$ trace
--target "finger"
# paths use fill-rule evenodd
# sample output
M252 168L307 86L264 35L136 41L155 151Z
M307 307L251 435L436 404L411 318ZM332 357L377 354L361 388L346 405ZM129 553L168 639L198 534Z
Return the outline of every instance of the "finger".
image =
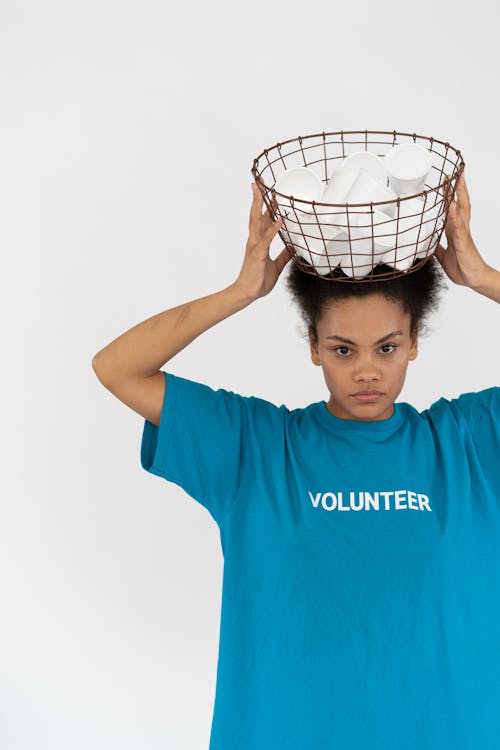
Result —
M454 197L452 196L451 177L450 175L445 175L444 178L443 189L446 202Z
M283 227L283 219L280 218L271 224L271 225L264 233L262 237L262 242L267 248L270 243L279 230Z
M271 204L271 209L267 208L263 216L262 224L260 229L266 230L270 226L271 226L274 221L284 217L279 216L277 211Z
M271 210L276 214L277 207L276 202L271 199L271 209L266 206L264 214L260 214L260 218L262 219L266 228L273 219L272 217ZM257 199L261 210L264 203L264 198L258 186L254 186L257 193Z
M259 229L261 217L262 197L258 188L255 183L252 183L251 186L253 194L253 200L250 212L249 226L250 232L258 233Z
M465 215L465 219L468 224L469 220L471 211L471 205L470 198L467 187L465 181L464 173L463 170L457 182L457 201L459 210Z
M456 203L453 201L448 214L450 224L446 232L446 235L455 246L457 242L465 241L469 232L468 227L460 213Z
M458 201L453 199L450 205L448 214L452 223L462 226L464 225L463 219L459 209Z
M273 215L277 215L275 214L278 213L278 209L275 197L273 198L271 193L270 204L270 208L266 207L266 210L264 214L265 219L264 224L267 227L273 220Z
M447 235L456 231L457 220L458 218L458 213L456 201L452 198L451 202L449 206L447 215L445 228Z
M455 234L455 222L453 212L454 211L453 206L449 208L447 216L446 221L444 228L444 232L447 240L448 248L451 248L453 251L453 241ZM454 207L454 201L453 204Z
M458 195L457 191L454 191L452 185L451 180L451 176L447 174L446 181L446 185L445 192L447 196L448 204L447 224L449 220L449 223L455 225L458 218L458 204L457 206Z
M261 230L266 230L272 225L273 221L273 217L267 208L262 217Z
M258 188L253 182L252 184L253 199L250 211L250 218L248 223L248 227L251 234L258 238L260 235L260 229L262 218L262 197Z

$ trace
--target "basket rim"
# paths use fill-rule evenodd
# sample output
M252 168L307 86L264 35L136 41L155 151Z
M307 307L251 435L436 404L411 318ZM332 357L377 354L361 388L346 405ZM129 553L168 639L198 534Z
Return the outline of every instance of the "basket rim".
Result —
M277 195L292 201L292 209L296 202L304 206L322 206L339 208L354 207L370 207L396 203L414 198L424 197L426 203L428 194L438 191L446 185L446 177L453 181L453 172L458 177L465 167L465 162L460 150L454 147L448 142L433 137L393 130L392 131L370 130L358 130L322 131L318 133L301 136L278 142L272 146L263 150L253 161L251 171L260 189L271 193L273 197ZM454 165L451 176L446 174L443 180L438 186L426 189L410 195L400 196L384 201L373 201L361 203L323 203L319 201L309 201L304 199L296 198L292 195L281 193L265 183L257 169L259 161L263 156L267 156L273 150L277 149L281 157L281 146L298 141L301 146L303 140L321 137L325 140L327 136L340 135L342 140L344 135L361 135L365 135L365 145L369 134L377 135L406 136L413 138L413 143L418 138L431 143L431 148L434 143L442 145L446 148L446 153L451 149L456 155L459 161Z

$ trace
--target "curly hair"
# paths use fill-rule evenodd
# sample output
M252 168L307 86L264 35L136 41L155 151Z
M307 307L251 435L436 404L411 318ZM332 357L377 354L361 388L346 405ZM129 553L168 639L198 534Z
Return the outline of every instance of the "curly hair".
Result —
M365 282L343 282L335 283L335 277L344 276L343 272L337 268L325 277L303 270L292 258L285 281L286 286L298 308L301 317L306 326L305 339L309 338L309 330L317 343L317 322L332 303L350 298L376 294L384 295L387 299L399 302L403 310L410 314L410 337L418 330L419 335L426 332L426 318L438 307L441 300L441 292L449 287L445 282L445 275L436 257L432 254L421 267L414 271L394 277ZM374 269L374 276L394 270L386 264L378 264ZM312 267L305 259L301 258L301 262Z

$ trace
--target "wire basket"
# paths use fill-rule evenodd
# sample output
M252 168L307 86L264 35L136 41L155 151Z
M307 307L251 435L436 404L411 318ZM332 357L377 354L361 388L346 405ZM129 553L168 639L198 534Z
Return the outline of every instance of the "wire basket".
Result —
M278 143L266 149L254 159L251 171L272 217L285 219L279 234L282 240L293 252L293 259L303 271L328 280L357 283L398 277L415 271L423 265L438 247L458 179L465 166L461 153L447 142L420 135L393 131L362 131L327 132L303 136ZM422 191L411 195L398 196L396 200L362 203L326 203L304 200L278 192L275 188L277 181L284 172L295 167L308 167L316 173L325 188L334 168L341 165L346 157L357 151L368 151L382 158L395 145L417 141L430 152L432 164Z

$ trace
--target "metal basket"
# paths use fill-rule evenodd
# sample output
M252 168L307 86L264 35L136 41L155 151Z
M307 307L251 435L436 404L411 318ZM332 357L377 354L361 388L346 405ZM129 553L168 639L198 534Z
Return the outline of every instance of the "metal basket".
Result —
M435 251L440 241L457 181L465 166L461 152L445 142L430 137L395 131L373 131L364 130L321 133L291 139L267 148L255 158L251 171L272 217L285 219L279 234L284 243L294 251L293 259L303 271L328 280L356 283L393 278L408 274L420 268ZM277 192L274 186L283 171L299 166L312 168L325 186L334 167L341 165L345 157L356 151L365 150L383 157L395 145L411 141L415 143L418 139L431 154L432 164L424 190L416 194L401 196L396 200L365 203L325 203L303 200ZM375 220L374 210L386 213L390 208L392 215L391 223ZM415 208L415 199L424 200L416 214L407 208ZM382 239L387 250L383 255L376 246ZM395 232L384 231L395 227Z

